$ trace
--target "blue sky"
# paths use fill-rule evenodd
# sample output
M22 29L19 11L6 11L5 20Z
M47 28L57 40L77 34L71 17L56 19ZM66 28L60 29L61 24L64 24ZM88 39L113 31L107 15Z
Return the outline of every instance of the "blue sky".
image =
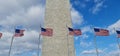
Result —
M70 0L71 6L71 14L72 18L73 28L80 28L82 31L82 35L80 36L75 36L74 39L74 43L76 56L96 56L96 55L93 38L94 38L94 33L92 30L93 27L97 27L107 29L110 31L110 36L98 36L96 37L98 50L100 54L100 56L118 56L119 51L116 40L116 35L114 32L113 28L117 28L116 29L120 28L120 7L119 5L120 1L118 0ZM0 56L7 56L8 50L10 45L11 37L9 36L12 36L14 31L14 26L20 26L25 27L25 36L24 36L21 38L15 38L11 55L14 56L36 56L37 54L37 40L39 33L40 30L39 29L40 23L43 27L44 16L45 6L45 1L43 0L0 0L0 32L4 33L2 39L0 39L0 45L2 45L0 48Z
M97 42L97 46L100 54L98 55L103 56L118 56L118 52L119 54L118 50L119 50L117 45L116 38L116 34L114 32L113 28L119 29L120 24L119 20L120 18L119 14L120 16L120 8L119 4L120 2L119 0L113 1L115 0L71 0L71 2L72 8L78 12L79 16L80 16L82 17L78 19L83 21L82 22L82 23L73 24L74 28L81 28L83 31L83 35L79 36L76 36L74 42L75 40L76 56L95 56L96 54L94 44L94 34L92 30L93 27L97 27L110 30L110 36L97 36L96 38ZM74 20L77 18L71 18Z

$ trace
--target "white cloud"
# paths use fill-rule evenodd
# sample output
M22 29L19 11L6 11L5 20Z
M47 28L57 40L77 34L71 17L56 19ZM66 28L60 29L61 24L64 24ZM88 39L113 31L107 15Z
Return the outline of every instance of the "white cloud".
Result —
M93 2L93 6L91 8L87 9L94 14L95 14L102 10L102 9L107 7L107 5L105 3L106 0L84 0L82 1L76 0L72 2L72 5L76 6L80 9L86 9L86 7L89 7L89 3Z
M16 12L20 10L24 10L25 8L25 10L30 7L33 6L37 5L41 3L41 0L0 0L0 15L1 13L0 17L3 18L5 18L7 16L11 15L11 14Z
M85 39L89 37L89 35L85 34L83 34L82 37L83 38Z
M120 20L118 20L118 21L107 27L110 28L120 28Z
M120 20L118 20L118 21L108 26L109 31L110 29L111 34L115 33L115 30L120 30Z
M15 13L10 16L7 16L6 19L0 21L0 25L6 26L10 27L8 26L22 25L28 28L36 28L34 29L39 28L40 24L43 25L43 20L44 22L43 18L44 12L44 8L41 6L37 6L39 5L35 6L31 6L30 9L29 7L27 11L21 10L23 11L19 11Z
M25 35L22 37L15 37L14 40L13 44L12 49L11 55L19 54L25 52L33 50L37 50L38 42L38 40L39 32L33 31L25 31ZM1 52L0 50L0 56L4 55L7 56L8 54L9 49L11 40L13 33L9 32L3 32L4 34L0 42L0 45L2 45L0 48Z
M86 26L81 28L82 32L82 33L91 32L94 30L91 30L91 26Z
M105 54L107 55L105 56L119 56L120 55L120 51L118 50L114 50Z
M114 50L107 52L105 51L109 48L104 48L106 49L98 49L99 55L102 56L119 56L120 55L120 51L118 50ZM96 54L96 50L91 50L93 49L89 50L85 50L80 53L82 55L83 54L87 54L85 55L89 54L88 55Z
M92 44L92 42L90 42L80 41L80 46L84 48L86 47L86 48L91 46Z
M91 8L90 7L90 11L94 14L95 14L101 10L103 7L104 9L105 4L104 6L105 1L103 0L94 0L95 4L96 5Z
M22 37L14 38L14 42L13 44L11 56L14 56L22 54L20 53L29 52L35 50L37 50L38 40L39 34L40 28L39 30L40 24L40 22L42 26L44 21L43 18L44 20L44 6L42 2L41 4L42 0L0 0L0 26L3 26L0 29L3 34L2 38L0 40L0 46L1 44L0 51L1 49L0 54L0 56L8 56L8 53L10 45L11 40L14 30L14 26L21 25L25 27L26 28L25 33L26 34ZM32 55L35 56L35 54ZM40 47L41 49L41 44Z
M96 50L84 50L86 51L82 51L81 54L96 54ZM101 53L104 51L99 49L98 48L98 52Z
M78 6L82 8L85 8L86 6L86 4L85 2L90 2L88 1L90 0L84 0L86 1L84 2L80 2L82 1L76 0L73 2L73 5Z
M83 21L83 17L77 10L76 11L73 7L71 13L73 24L76 25L81 25L84 20Z

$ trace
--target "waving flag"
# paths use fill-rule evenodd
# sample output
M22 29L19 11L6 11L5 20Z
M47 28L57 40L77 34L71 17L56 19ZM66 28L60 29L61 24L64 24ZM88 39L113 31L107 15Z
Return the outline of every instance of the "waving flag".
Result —
M24 36L24 31L26 30L16 29L15 32L14 37L20 37Z
M117 31L118 38L120 38L120 31L117 30L116 33Z
M41 35L46 36L52 36L53 34L53 29L49 28L44 29L46 28L41 28Z
M95 34L95 35L100 36L108 36L109 35L109 31L105 29L94 28Z
M0 33L0 39L2 37L2 33Z
M68 28L69 32L69 35L74 35L79 36L77 35L82 35L82 33L80 29L76 29Z

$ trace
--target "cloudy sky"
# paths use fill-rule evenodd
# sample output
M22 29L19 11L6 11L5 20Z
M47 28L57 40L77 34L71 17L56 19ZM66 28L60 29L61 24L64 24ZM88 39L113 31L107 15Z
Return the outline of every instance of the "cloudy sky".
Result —
M26 30L25 32L25 36L24 36L20 38L14 38L14 41L12 49L11 56L36 56L37 50L37 43L40 30L40 24L43 25L44 9L45 1L43 0L0 0L0 32L4 33L3 34L3 36L0 40L0 46L1 44L0 51L1 49L0 54L0 56L8 56L8 52L12 36L13 35L15 26L19 27L17 28L22 28Z
M96 56L96 55L93 38L94 38L94 35L92 29L93 27L97 27L106 29L110 30L110 36L104 37L97 36L97 42L98 50L100 54L100 56L118 56L119 51L118 46L116 40L116 35L114 32L113 28L114 28L118 29L120 26L120 8L119 4L120 2L119 0L113 1L115 0L70 0L71 4L71 11L73 26L73 28L79 28L82 30L83 34L80 36L75 36L74 41L75 44L74 44L76 51L75 50L76 56ZM37 54L37 39L39 34L40 28L39 30L40 23L43 27L44 17L45 1L43 0L0 0L0 32L4 33L3 34L3 36L0 40L0 46L1 44L0 51L0 56L8 56L8 52L10 44L11 38L14 32L14 27L16 26L20 26L18 27L23 28L27 31L25 31L25 36L24 36L21 38L15 38L13 44L11 56L36 56Z

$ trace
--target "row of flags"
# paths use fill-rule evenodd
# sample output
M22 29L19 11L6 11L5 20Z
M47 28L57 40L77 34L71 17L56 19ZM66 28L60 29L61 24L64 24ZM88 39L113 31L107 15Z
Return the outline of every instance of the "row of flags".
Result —
M41 28L41 35L46 36L52 36L53 34L53 29L49 28ZM68 26L69 34L70 35L76 35L79 36L77 35L82 35L82 33L80 29L76 29L70 28Z
M95 35L98 36L109 36L109 30L106 29L94 28ZM82 35L81 29L75 29L68 27L69 33L69 35L73 35L77 36ZM41 35L48 36L52 36L53 34L53 30L49 28L44 29L46 28L41 28ZM119 38L120 38L120 31L118 30L116 30L116 32Z
M95 35L98 36L109 36L109 30L97 28L94 28ZM46 36L53 36L53 29L49 28L41 28L41 35ZM82 35L81 29L75 29L68 27L69 33L69 35L73 35L77 36ZM15 29L15 34L12 36L16 37L20 37L24 36L24 31L26 30L20 29ZM116 32L119 38L120 38L120 31L118 30L116 30ZM0 33L0 39L2 37L2 33Z

